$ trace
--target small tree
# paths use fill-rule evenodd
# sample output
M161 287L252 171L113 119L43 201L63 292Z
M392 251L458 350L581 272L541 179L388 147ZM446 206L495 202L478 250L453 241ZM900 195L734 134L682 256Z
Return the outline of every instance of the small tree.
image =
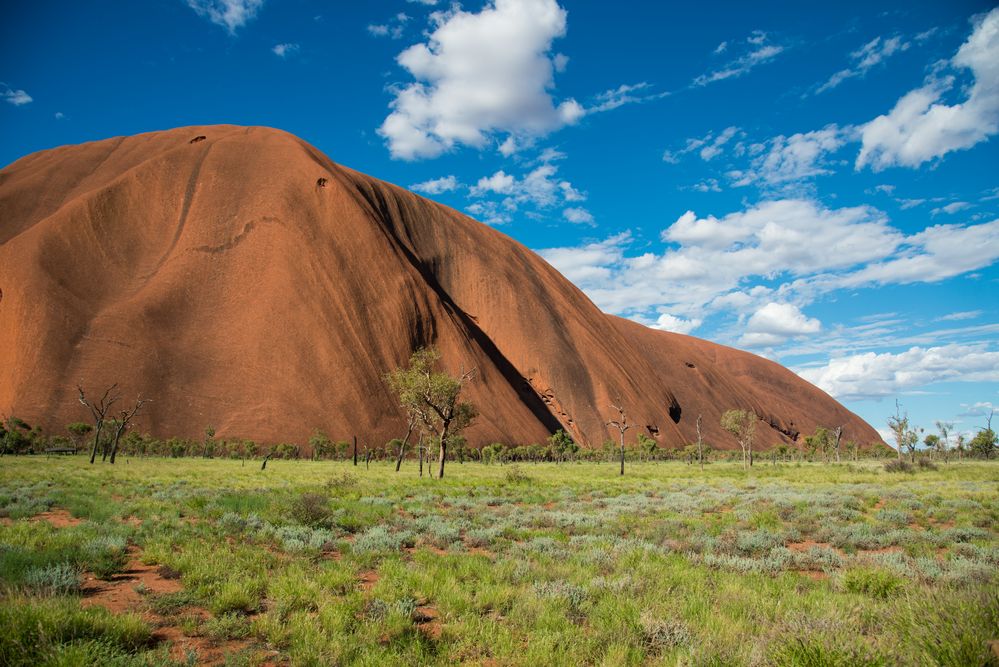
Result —
M939 433L939 440L937 444L938 451L943 457L946 462L948 458L949 438L950 433L955 425L951 422L937 421L935 424Z
M907 413L902 412L899 402L896 399L896 413L888 419L888 425L896 441L896 446L898 454L898 460L902 459L904 451L909 450L913 462L915 457L915 449L918 442L918 435L915 430L911 427Z
M617 411L619 415L617 419L606 422L606 424L615 428L619 431L620 437L620 475L623 476L625 468L625 450L624 433L632 427L627 423L627 417L623 407L611 404L611 408Z
M827 453L831 448L832 433L827 428L819 426L816 429L814 434L805 437L805 442L810 452L817 452L825 461L827 457Z
M100 399L94 400L86 398L82 385L77 385L78 393L78 401L90 410L95 423L94 430L94 439L90 463L94 464L101 435L107 414L115 403L120 399L120 395L114 393L117 387L117 382L106 389Z
M469 402L460 400L461 393L465 385L473 378L475 368L454 378L449 373L434 370L442 355L434 348L421 348L411 355L408 367L396 369L386 376L386 381L397 396L404 409L414 411L430 432L435 433L439 451L439 461L438 478L443 478L449 440L471 424L477 414L475 407Z
M721 423L722 427L736 438L742 450L744 467L747 471L752 462L752 445L758 418L754 411L748 410L731 409L722 414Z
M991 410L987 420L986 427L979 430L972 439L969 444L970 451L975 455L982 458L989 459L995 455L999 441L995 432L990 425L995 411Z
M110 453L110 463L114 465L120 441L122 435L129 426L135 416L137 416L143 405L149 401L138 396L135 403L131 408L120 411L119 416L113 422L114 425L112 429L113 437Z
M560 462L564 460L568 453L570 453L575 444L571 436L562 429L560 429L548 438L549 446L556 458L556 462Z
M655 455L657 448L657 444L655 440L643 433L640 433L637 438L637 443L639 450L645 454L647 460L651 460Z
M209 425L204 428L204 440L203 445L204 445L202 454L203 458L211 458L214 454L214 437L216 432L213 426Z
M87 435L94 430L92 425L82 422L74 422L66 426L67 430L71 435L74 443L74 447L78 450L82 448Z

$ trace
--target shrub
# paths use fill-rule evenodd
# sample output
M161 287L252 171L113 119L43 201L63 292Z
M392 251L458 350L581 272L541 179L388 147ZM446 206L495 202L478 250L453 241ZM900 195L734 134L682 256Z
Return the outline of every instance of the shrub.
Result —
M332 513L328 497L324 495L315 493L304 493L293 500L290 514L295 521L303 525L313 527L328 526Z
M60 563L33 569L25 573L24 584L35 592L52 595L66 595L78 592L81 587L81 578L79 572L68 563Z
M374 526L358 536L352 546L352 552L357 553L365 553L389 551L399 551L405 546L412 546L414 542L412 533L406 531L392 532L385 526Z
M900 459L894 459L884 464L884 471L891 473L907 473L911 474L915 472L914 468L910 463Z
M691 632L683 622L675 619L661 618L648 612L643 612L639 620L643 648L651 655L659 655L672 649L688 646L692 641Z
M507 483L516 484L529 482L533 479L530 476L523 472L519 465L514 465L505 472L504 479Z
M926 458L920 458L917 460L917 464L920 469L929 470L937 470L938 466L930 460Z

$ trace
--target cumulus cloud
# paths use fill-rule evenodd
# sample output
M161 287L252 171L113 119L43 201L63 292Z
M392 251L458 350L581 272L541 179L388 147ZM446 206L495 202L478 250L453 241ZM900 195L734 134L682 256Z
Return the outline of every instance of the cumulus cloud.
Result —
M796 370L800 376L837 398L846 400L890 396L918 387L941 382L999 382L999 351L990 350L985 344L966 345L952 344L930 348L914 347L900 353L866 353L834 358L823 366Z
M490 144L492 134L504 134L528 138L541 136L580 119L586 111L572 98L556 104L550 92L554 85L555 61L550 53L552 42L566 33L566 11L553 0L494 0L477 13L464 11L458 6L431 15L432 27L426 41L405 49L396 60L416 81L395 88L390 113L377 132L386 139L393 158L410 160L435 157L460 145L482 148Z
M818 333L821 329L820 320L806 317L797 306L789 303L770 302L754 312L748 321L744 334L740 339L739 344L750 348L769 347L783 343L790 339Z
M713 216L699 217L689 210L662 232L662 240L671 246L661 254L646 252L637 256L626 256L631 236L615 236L599 245L603 252L594 256L592 243L580 248L558 248L539 251L547 260L564 273L571 266L575 276L585 274L586 280L576 283L605 311L626 315L658 308L678 316L693 317L712 310L734 310L746 313L775 299L775 288L760 286L744 290L744 282L753 277L770 279L809 277L832 271L843 271L874 262L890 255L905 238L880 211L867 206L830 209L808 198L765 201L747 209L718 218ZM578 263L584 259L609 262L581 273Z
M851 274L834 279L832 283L840 287L853 287L868 284L907 284L917 282L935 282L988 266L999 260L999 219L976 225L935 225L906 238L900 245L899 252L889 259L871 264Z
M275 45L272 49L272 52L279 57L284 58L298 51L300 47L297 43L283 43Z
M899 36L894 36L884 40L879 36L864 45L859 49L851 53L851 58L854 62L854 66L836 72L823 84L815 92L821 93L836 87L847 79L855 77L863 77L869 69L879 64L896 53L907 50L910 45Z
M527 203L539 208L549 208L561 202L576 202L585 200L585 196L581 193L568 181L557 178L558 166L545 162L519 178L500 170L489 176L482 177L469 191L474 198L490 195L506 195L509 202L508 206L515 210L517 204Z
M689 334L696 329L702 324L703 320L699 318L695 318L687 319L682 317L678 317L668 313L661 313L654 322L647 324L650 328L684 334Z
M999 7L977 21L971 34L951 60L950 65L957 70L970 70L975 82L967 89L965 100L949 105L942 101L945 94L954 89L955 77L934 73L923 86L904 95L889 113L876 118L862 127L862 146L856 161L857 170L868 166L876 172L892 166L915 167L954 151L967 149L999 132Z
M942 213L949 214L954 214L971 207L970 203L962 201L956 201L940 207L935 208L931 210L931 215L937 215Z
M571 207L563 210L563 217L570 222L577 224L583 224L594 225L594 218L592 214L584 208L578 207Z
M433 195L453 191L459 188L460 184L454 175L450 175L410 185L411 190Z
M696 77L692 83L693 87L702 87L714 82L742 76L759 65L769 62L785 50L783 46L769 43L769 36L765 32L756 30L745 41L749 48L742 55L711 71ZM731 46L727 43L723 43L726 48L715 49L715 53L721 53Z
M255 17L263 6L265 0L187 0L188 6L200 16L209 20L217 25L224 27L230 34L234 35L237 29L244 26Z
M0 94L6 102L15 106L22 106L30 103L34 100L26 91L18 89L12 89L4 84L0 84L2 87Z

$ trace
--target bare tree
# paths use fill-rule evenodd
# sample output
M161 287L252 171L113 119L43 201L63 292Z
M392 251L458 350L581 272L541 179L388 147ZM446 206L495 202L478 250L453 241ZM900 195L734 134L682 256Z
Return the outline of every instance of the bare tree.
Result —
M918 437L914 430L910 426L908 415L902 412L899 401L896 398L896 413L888 419L888 425L896 440L898 460L902 460L903 456L903 451L908 447L911 451L914 459L915 448Z
M839 463L840 461L840 451L841 439L843 431L843 426L838 426L833 433L834 433L834 441L833 445L835 454L836 462Z
M110 452L110 463L114 465L119 443L121 437L124 432L129 426L134 417L138 415L143 405L150 400L137 397L136 401L132 408L123 410L119 414L118 418L115 421L115 429L113 435L113 442Z
M611 403L610 407L619 413L618 419L607 421L605 425L612 426L618 430L620 434L620 475L623 476L625 467L625 450L624 433L632 427L627 423L627 417L624 408Z
M697 446L699 465L700 469L703 471L705 452L705 442L704 444L701 428L702 420L702 416L699 412L696 422L697 442Z
M736 438L739 443L743 453L744 468L748 469L752 462L752 445L758 416L751 410L743 410L734 409L726 411L722 416L721 421L722 427Z
M91 465L95 463L98 446L107 414L113 405L120 399L120 395L114 394L117 387L117 382L106 389L101 398L97 400L87 399L81 383L77 385L79 402L90 410L95 423L94 432L94 441L90 461Z

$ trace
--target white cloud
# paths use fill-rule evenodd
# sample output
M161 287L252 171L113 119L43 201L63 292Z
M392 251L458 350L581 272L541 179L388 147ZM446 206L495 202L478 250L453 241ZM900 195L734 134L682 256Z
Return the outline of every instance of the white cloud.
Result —
M969 148L999 132L999 7L979 20L968 38L950 62L955 69L970 69L975 81L967 91L967 98L960 103L949 105L941 101L944 95L954 87L955 77L933 74L925 85L904 95L888 114L879 116L862 128L862 147L856 161L857 170L869 165L876 172L891 166L915 167L951 152Z
M818 94L837 86L848 78L864 76L869 69L881 63L886 59L896 53L907 50L910 44L897 35L886 39L876 37L851 54L851 59L855 61L855 65L851 68L841 70L832 75L826 82L817 89Z
M981 316L983 311L981 310L975 310L971 311L962 311L950 313L936 318L936 321L959 321L975 319Z
M698 318L689 319L678 317L668 313L661 313L654 323L648 324L650 328L684 334L689 334L696 329L702 324L703 320Z
M838 287L851 287L869 284L907 284L917 282L935 282L988 266L999 259L999 219L990 222L971 226L949 225L935 225L906 238L902 244L896 257L872 264L851 274L835 279Z
M593 243L581 248L555 248L539 252L563 273L567 266L588 278L578 285L603 309L618 314L640 313L657 308L681 316L698 316L707 311L727 309L746 311L775 299L775 289L763 286L744 290L744 282L751 278L809 277L828 271L843 271L888 257L903 240L903 235L888 224L885 215L869 206L829 209L810 199L786 199L762 202L753 207L718 218L711 216L699 218L689 210L664 231L661 239L672 246L661 254L645 253L633 258L625 255L630 236L617 236L604 242L599 259L611 262L581 273L578 266L581 257L593 259Z
M755 31L745 40L750 48L741 56L710 72L696 77L691 85L695 87L701 87L720 80L742 76L757 66L770 61L785 50L782 46L767 43L769 38L765 32ZM714 53L719 53L725 50L720 47Z
M568 181L557 179L558 166L546 162L535 168L519 179L512 175L500 170L489 176L483 177L470 189L470 193L474 198L490 195L507 195L512 205L527 203L539 208L549 208L561 202L577 202L584 201L586 197L581 193Z
M969 202L957 201L931 210L931 215L937 215L942 213L953 214L969 208L972 206Z
M15 106L22 106L30 103L34 100L28 93L23 90L17 89L12 89L6 86L6 84L0 84L4 87L0 94L6 102Z
M789 303L770 302L754 312L747 323L746 332L740 339L740 345L751 348L768 347L783 343L789 339L818 333L821 329L820 320L806 317L797 306Z
M578 224L583 224L594 225L594 218L592 214L584 208L578 207L571 207L563 210L563 217L570 222Z
M54 117L55 119L60 120L65 119L65 114L62 112L55 112Z
M456 190L461 185L453 174L443 177L422 182L410 185L411 190L433 195Z
M459 145L482 148L490 143L490 135L497 133L528 137L538 137L578 120L586 113L582 106L570 98L556 105L549 91L554 87L554 61L549 54L553 40L566 34L566 12L553 0L494 0L477 13L467 12L454 5L450 10L431 14L433 29L425 43L418 43L400 53L396 61L417 81L395 89L390 113L377 132L387 140L392 157L409 160L437 156Z
M953 344L929 348L913 347L902 353L866 353L834 358L821 367L801 369L797 371L799 375L838 399L854 399L890 396L918 387L941 382L999 382L999 352L990 350L985 344L967 345Z
M284 58L298 51L300 47L295 43L283 43L275 45L272 49L272 52L279 57Z
M405 26L411 17L404 13L399 12L386 23L382 24L368 24L367 30L372 36L381 37L387 36L394 40L401 39L405 32Z
M699 151L699 155L703 161L709 161L720 154L724 146L740 133L739 127L729 126L716 135L712 130L702 137L687 139L684 147L675 151L665 151L663 155L663 161L672 164L677 164L683 156L695 151Z
M413 3L417 3L428 6L433 6L437 4L439 0L407 0L407 2Z
M500 170L490 176L480 178L477 184L471 188L471 192L473 196L480 196L490 192L498 194L508 194L512 193L516 182L516 178Z
M792 183L816 176L832 173L826 161L828 156L843 147L853 132L851 127L841 128L833 123L820 130L794 134L789 137L779 135L766 142L770 149L752 158L750 169L730 171L728 175L736 186L744 186L758 181L770 186Z
M986 417L994 412L995 406L992 402L986 401L972 403L970 404L961 404L962 412L957 416L964 417Z
M264 0L187 0L187 5L200 16L207 19L216 24L225 28L229 33L234 35L237 29L242 27L255 17L264 4Z
M595 96L596 104L585 109L587 114L596 113L612 110L624 105L634 103L641 103L669 96L670 92L649 93L652 85L646 82L641 82L636 84L623 84L614 89L610 89Z

